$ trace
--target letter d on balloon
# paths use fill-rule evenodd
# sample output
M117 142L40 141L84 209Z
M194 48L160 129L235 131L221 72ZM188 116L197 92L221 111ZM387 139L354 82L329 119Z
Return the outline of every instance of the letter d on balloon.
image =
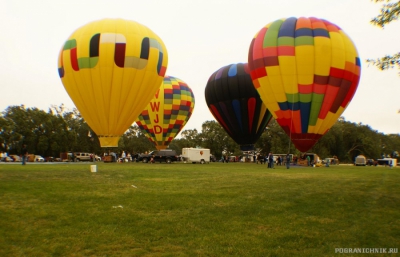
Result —
M157 125L155 125L154 128L154 132L155 134L159 134L162 133L162 129L161 126Z

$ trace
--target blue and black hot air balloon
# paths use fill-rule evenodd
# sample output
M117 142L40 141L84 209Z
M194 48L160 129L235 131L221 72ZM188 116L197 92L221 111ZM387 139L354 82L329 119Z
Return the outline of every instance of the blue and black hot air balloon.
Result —
M272 115L263 103L257 91L253 85L249 72L248 65L243 63L238 63L225 66L214 72L208 80L205 90L205 98L210 111L218 122L235 142L239 144L242 151L247 151L254 150L254 145L259 138L271 119Z

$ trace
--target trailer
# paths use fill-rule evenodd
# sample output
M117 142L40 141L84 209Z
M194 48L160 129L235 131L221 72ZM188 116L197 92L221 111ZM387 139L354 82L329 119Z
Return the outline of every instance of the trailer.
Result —
M183 148L182 151L182 160L185 162L199 163L202 164L206 163L210 163L210 157L211 157L210 153L210 149L192 148Z
M392 167L396 167L397 165L397 159L391 158L385 158L381 159L377 159L377 163L378 165L382 165Z
M366 166L367 162L367 160L365 156L363 155L358 155L355 159L354 165L357 166Z

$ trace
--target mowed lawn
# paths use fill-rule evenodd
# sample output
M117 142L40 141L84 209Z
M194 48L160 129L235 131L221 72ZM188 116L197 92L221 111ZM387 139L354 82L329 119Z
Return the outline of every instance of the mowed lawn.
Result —
M313 168L309 167L292 167L288 170L281 165L272 169L252 163L170 164L114 163L97 163L97 173L90 172L90 163L56 164L0 165L0 256L257 256L335 256L335 248L400 248L400 168L339 166Z

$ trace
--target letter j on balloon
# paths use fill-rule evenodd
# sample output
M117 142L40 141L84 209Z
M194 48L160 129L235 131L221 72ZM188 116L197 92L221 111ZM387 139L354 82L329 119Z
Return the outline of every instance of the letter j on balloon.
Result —
M248 61L252 80L264 103L298 150L305 152L314 146L321 137L330 129L347 107L354 95L358 86L361 71L360 60L355 46L347 34L338 26L326 20L312 17L308 18L303 17L297 18L292 17L285 19L281 19L271 22L260 30L252 40L249 50Z

